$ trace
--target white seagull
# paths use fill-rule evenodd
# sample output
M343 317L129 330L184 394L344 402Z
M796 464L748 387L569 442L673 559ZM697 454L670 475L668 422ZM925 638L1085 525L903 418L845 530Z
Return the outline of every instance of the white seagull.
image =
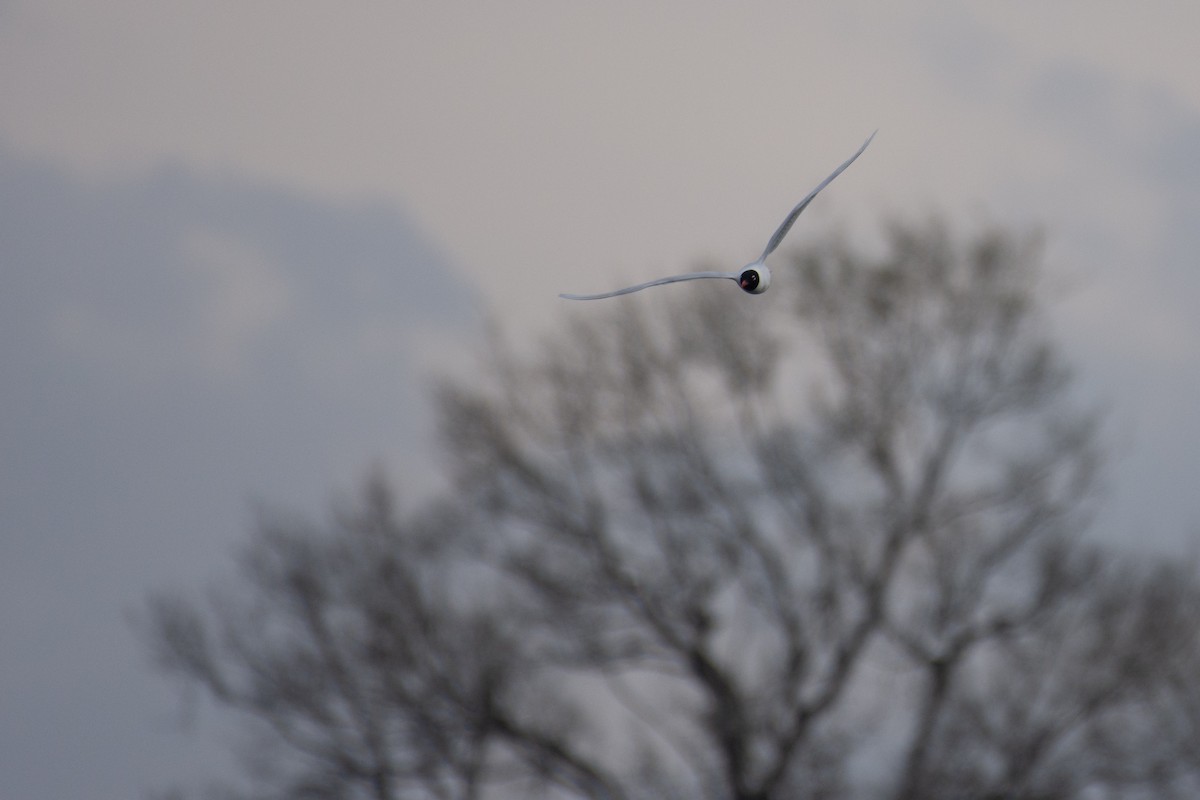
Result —
M571 300L590 300L607 298L632 293L653 286L683 281L712 278L734 280L746 293L761 294L769 288L772 275L764 260L777 248L798 217L815 197L863 153L877 132L872 133L857 151L836 169L794 207L771 236L764 250L758 259L737 272L709 271L684 274L657 279L610 292L589 295L563 294L558 296Z

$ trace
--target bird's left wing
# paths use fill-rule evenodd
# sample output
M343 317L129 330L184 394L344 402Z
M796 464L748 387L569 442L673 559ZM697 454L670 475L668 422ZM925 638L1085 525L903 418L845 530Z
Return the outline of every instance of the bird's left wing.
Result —
M872 140L877 131L872 133L857 151L826 178L792 209L771 237L758 261L763 262L780 244L800 214L815 197L863 153Z

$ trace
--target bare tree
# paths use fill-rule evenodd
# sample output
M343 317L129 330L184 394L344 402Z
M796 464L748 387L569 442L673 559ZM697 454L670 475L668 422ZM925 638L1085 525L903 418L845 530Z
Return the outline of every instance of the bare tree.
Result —
M247 751L249 772L256 778L251 796L333 798L479 798L489 781L540 787L562 782L595 797L618 796L607 788L609 778L573 756L554 702L533 703L518 676L532 668L518 642L520 621L478 605L478 577L460 555L451 519L428 513L422 523L401 523L382 479L371 480L359 510L336 514L327 531L295 521L265 519L241 559L241 580L212 593L206 609L174 592L151 598L147 629L161 667L205 688L219 703L249 715L255 740Z
M241 589L201 604L169 594L154 601L149 632L162 664L257 720L273 750L271 785L285 796L456 798L549 795L586 798L1070 797L1194 786L1197 764L1178 755L1195 736L1196 715L1180 714L1172 753L1154 743L1152 709L1196 703L1187 671L1197 663L1186 614L1163 612L1194 602L1191 573L1176 571L1172 594L1077 539L1089 519L1098 463L1095 416L1079 403L1040 316L1037 243L990 231L962 243L933 225L892 228L881 256L864 255L833 239L803 256L770 296L751 299L698 286L585 308L532 355L495 344L483 380L441 388L438 398L455 496L399 520L381 483L373 483L361 511L338 515L326 531L266 523L248 552Z

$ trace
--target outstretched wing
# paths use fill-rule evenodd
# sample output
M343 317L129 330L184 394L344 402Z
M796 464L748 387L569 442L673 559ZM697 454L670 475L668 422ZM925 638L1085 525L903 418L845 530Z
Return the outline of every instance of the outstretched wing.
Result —
M707 272L698 272L661 278L610 292L586 295L568 294L559 294L561 298L572 300L589 300L600 299L632 293L649 287L676 282L703 279L729 279L737 281L740 273L733 272L709 271Z
M758 261L763 262L779 245L801 213L813 199L863 153L872 140L877 131L872 133L859 149L826 178L792 209L771 237Z

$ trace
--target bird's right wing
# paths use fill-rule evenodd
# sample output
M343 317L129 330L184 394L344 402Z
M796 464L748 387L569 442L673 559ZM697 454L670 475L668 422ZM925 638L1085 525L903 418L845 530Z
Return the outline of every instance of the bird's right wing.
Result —
M636 292L649 287L676 282L703 279L730 279L736 282L739 278L739 273L733 272L710 271L706 272L698 272L661 278L610 292L586 295L570 294L559 294L561 298L572 300L587 300L602 299Z

